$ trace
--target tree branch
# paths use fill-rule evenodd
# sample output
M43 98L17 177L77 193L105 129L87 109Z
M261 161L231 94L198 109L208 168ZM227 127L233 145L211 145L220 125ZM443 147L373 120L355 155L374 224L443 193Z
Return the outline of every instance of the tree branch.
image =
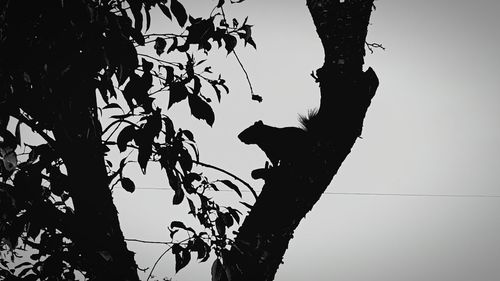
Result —
M51 148L55 150L56 146L56 141L45 132L43 130L36 122L28 118L21 113L18 114L11 114L11 116L26 124L28 126L45 140Z

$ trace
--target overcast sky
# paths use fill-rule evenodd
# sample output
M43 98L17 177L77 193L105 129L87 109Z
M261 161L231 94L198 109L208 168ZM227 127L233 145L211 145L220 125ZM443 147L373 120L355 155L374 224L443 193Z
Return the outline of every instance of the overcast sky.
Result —
M500 81L499 76L500 2L493 0L439 0L431 1L381 0L376 2L368 34L368 41L382 44L387 48L366 56L366 66L372 66L380 78L380 85L365 119L363 139L359 139L327 191L298 228L276 277L277 281L317 280L352 281L378 280L391 281L490 281L500 279L500 197L451 197L455 195L500 195ZM257 93L263 96L264 102L260 104L251 101L244 75L234 58L221 52L208 61L228 82L232 92L215 106L216 120L213 128L189 116L189 111L181 105L174 108L177 125L194 130L200 148L202 161L225 168L247 180L259 189L263 182L251 180L249 174L252 169L262 166L266 158L257 147L244 145L237 140L236 134L258 119L275 126L297 125L297 116L318 105L320 91L308 73L322 66L323 52L304 0L248 0L225 11L229 14L241 18L248 15L258 49L237 49ZM173 220L186 217L187 205L173 208L171 204L172 192L168 190L138 189L133 195L117 189L114 193L126 237L153 240L169 240L166 226ZM194 261L175 276L173 258L169 255L161 261L156 275L172 277L174 281L210 280L210 262L199 264ZM128 242L141 267L150 267L164 249L156 245L151 246ZM152 167L151 173L136 180L139 187L166 187L166 176ZM207 15L216 1L204 0L182 1L194 15ZM224 202L238 202L237 196L231 193L216 194ZM172 25L160 26L167 32ZM254 202L247 192L245 199ZM448 196L424 196L420 195L452 195ZM212 173L215 178L223 175Z

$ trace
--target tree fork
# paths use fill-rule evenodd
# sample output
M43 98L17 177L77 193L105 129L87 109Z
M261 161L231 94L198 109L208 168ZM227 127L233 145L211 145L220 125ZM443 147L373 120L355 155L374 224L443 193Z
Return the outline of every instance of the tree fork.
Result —
M371 67L364 73L362 69L367 28L374 0L306 0L325 52L325 60L323 65L318 71L318 81L320 86L321 102L316 121L308 132L313 142L308 159L297 159L296 163L282 164L271 169L265 180L265 184L259 197L240 229L233 246L223 257L224 267L229 280L268 281L273 280L294 232L300 221L309 212L328 186L357 139L361 134L364 117L378 86L378 79Z

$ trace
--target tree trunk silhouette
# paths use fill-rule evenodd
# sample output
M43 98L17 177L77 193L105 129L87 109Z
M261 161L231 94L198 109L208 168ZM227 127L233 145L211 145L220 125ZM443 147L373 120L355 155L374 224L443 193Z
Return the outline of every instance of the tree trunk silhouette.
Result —
M21 110L33 118L30 127L44 134L44 128L53 132L55 141L48 141L56 156L62 158L67 171L70 188L69 192L74 206L74 216L70 215L66 216L56 208L45 203L42 216L49 214L63 218L69 217L58 228L73 241L73 247L78 250L70 253L74 268L87 271L92 280L100 281L117 280L139 280L133 253L128 250L119 224L118 215L109 186L104 157L104 147L101 142L101 129L97 114L95 84L94 80L96 61L83 59L75 55L74 47L80 50L81 45L71 45L75 40L63 36L69 28L65 25L73 14L67 16L63 7L68 2L46 1L0 1L0 49L2 53L0 60L0 84L12 86L15 90L10 91L8 87L2 88L0 99L1 110L19 118ZM88 2L75 2L76 7L86 9ZM61 21L53 20L52 14L60 15ZM81 10L75 9L74 12L81 16Z
M294 161L286 162L271 168L266 174L264 187L250 213L240 228L233 247L223 257L224 268L229 280L250 280L255 281L273 280L291 238L300 221L312 208L329 184L361 133L365 114L378 85L378 78L370 67L365 73L362 69L364 61L367 28L374 0L307 0L307 4L323 46L325 55L324 65L317 71L317 79L319 83L321 96L320 107L316 117L312 120L307 132L311 145L296 144L298 149L306 149L308 157L298 156Z
M117 210L113 202L104 157L104 146L101 141L101 131L100 123L97 117L96 95L88 74L81 75L81 68L76 65L75 70L65 75L65 80L60 83L60 87L55 94L59 96L59 117L55 125L54 134L58 151L66 166L71 188L70 192L75 209L75 219L71 223L72 227L71 234L77 248L83 255L84 260L92 270L93 280L139 280L137 273L137 266L134 259L134 253L128 250L119 223Z

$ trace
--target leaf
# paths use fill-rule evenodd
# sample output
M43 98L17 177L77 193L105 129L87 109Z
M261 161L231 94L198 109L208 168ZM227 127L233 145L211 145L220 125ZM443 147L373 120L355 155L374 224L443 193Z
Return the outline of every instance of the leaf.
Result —
M184 248L178 243L174 243L176 244L172 245L172 252L173 254L177 254L181 252Z
M18 269L24 266L32 266L32 263L28 262L23 262L15 266L16 269Z
M146 21L146 31L149 30L151 22L151 18L150 11L151 6L149 5L145 5Z
M193 185L189 182L188 181L184 181L183 183L184 187L184 189L188 194L192 194L196 192L196 190Z
M199 44L202 48L204 44L208 42L208 40L214 36L215 28L212 18L206 19L196 18L198 19L192 19L192 24L185 29L189 32L186 41L191 44Z
M162 126L161 113L161 109L157 108L151 115L147 117L147 122L141 132L143 134L149 138L151 140L152 140L156 137L158 137L161 131Z
M211 183L209 185L210 188L216 191L220 191L219 190L215 184Z
M228 88L225 84L225 80L223 79L219 79L219 85L222 86L226 93L227 94L229 94L229 90Z
M167 16L171 21L172 19L172 15L168 7L163 4L159 3L161 4L158 4L158 5L160 9L166 17Z
M252 209L253 206L245 202L241 201L240 202L241 204L246 207L250 209Z
M117 145L119 149L120 152L124 152L126 150L128 142L132 140L133 140L136 135L136 131L135 126L131 125L130 125L121 130L117 138Z
M175 263L176 263L175 267L176 273L183 268L188 264L191 258L191 254L189 250L190 249L184 249L178 253L175 254Z
M191 183L194 181L201 181L201 179L202 179L200 174L192 172L191 172L187 174L184 178L185 181Z
M199 61L195 64L197 66L203 64L206 60L207 59L203 59Z
M225 0L219 0L217 6L217 8L220 8L224 5L225 1Z
M232 215L229 213L223 213L222 215L222 219L223 219L225 224L228 228L232 226L234 222Z
M142 67L144 72L150 72L152 69L154 65L152 62L150 62L143 58L142 61ZM162 39L161 37L160 39Z
M177 205L181 203L183 201L184 197L184 191L180 188L179 188L175 190L175 193L173 199L173 205Z
M135 115L131 113L126 113L128 114L114 115L110 116L110 118L115 119L123 120L129 117Z
M129 178L125 177L121 179L121 183L122 187L124 190L129 192L132 193L135 191L135 185L133 181Z
M220 259L216 258L213 263L211 269L211 281L227 281L227 276L224 269Z
M193 149L195 153L196 161L199 161L199 153L198 149L194 143L189 143L188 141L188 143Z
M164 54L165 48L167 44L165 39L161 37L157 37L155 40L154 50L155 49L156 51L156 53L159 57L163 52Z
M169 100L168 107L169 108L175 103L179 102L185 99L188 95L188 91L185 86L184 84L178 83L172 83L170 86L170 96Z
M218 99L218 100L220 104L221 98L221 93L220 89L217 88L217 83L218 82L214 81L212 82L211 83L211 84L213 88L216 93L216 95Z
M209 249L208 245L201 239L198 237L197 237L192 241L194 241L192 247L191 246L191 251L196 251L197 253L197 259L200 260L205 258L208 253L208 250L206 249Z
M15 129L15 136L17 143L17 145L20 145L21 143L21 134L20 129L21 121L18 121L18 122Z
M244 24L239 30L243 30L244 32L243 34L239 33L240 37L245 40L245 46L248 42L248 41L251 37L252 33L251 28L253 26Z
M186 149L182 149L180 153L179 163L185 175L191 171L193 163L191 156L187 150Z
M183 27L185 24L187 20L187 14L185 9L183 5L177 0L172 0L170 6L172 13L175 17L180 26Z
M177 228L186 229L186 227L184 223L179 221L172 221L170 225L170 228Z
M200 261L200 262L204 262L208 260L210 257L210 247L207 243L203 242L203 246L205 249L206 254L205 255Z
M250 37L244 41L246 42L244 43L247 43L254 47L255 50L256 48L256 44L253 39L254 38Z
M178 229L174 229L176 230L171 230L170 233L170 238L173 239L173 236L180 230Z
M134 28L138 30L139 32L142 30L143 22L143 17L141 12L142 6L142 5L141 1L137 0L127 0L127 1L129 4L131 10L134 17Z
M227 186L231 189L235 191L239 196L241 199L242 195L238 187L233 183L229 180L218 180Z
M216 228L218 233L221 235L225 235L226 231L226 228L225 223L221 215L222 214L220 214L215 221Z
M202 99L199 95L189 95L188 102L189 100L189 105L191 110L191 114L196 118L205 120L209 126L212 126L215 120L215 116L213 111L209 104Z
M122 109L121 106L116 103L110 103L103 107L103 109L107 109L116 108Z
M181 188L181 184L179 179L172 169L174 168L172 167L168 167L167 169L166 167L167 179L168 177L170 187L175 191Z
M147 173L146 172L147 163L149 162L150 157L152 153L152 141L154 140L145 135L142 135L138 141L138 137L136 136L135 140L139 147L138 156L138 162L143 174Z
M132 111L136 106L133 101L135 99L136 101L138 96L144 95L144 93L141 94L142 90L143 90L141 78L140 76L134 73L131 73L129 81L122 92L127 104ZM147 91L145 94L147 95Z
M227 209L229 213L230 214L231 214L234 219L239 225L240 220L238 212L239 212L239 211L233 208L229 207L227 207Z
M198 76L194 76L193 78L194 82L193 93L194 95L198 95L200 92L201 86L201 82L199 77Z
M175 135L175 131L173 123L171 119L167 116L166 115L163 119L165 126L165 141L166 143L170 143L170 142Z
M177 49L180 52L186 52L188 51L190 46L189 42L186 41L183 45L178 46Z
M185 199L187 199L190 210L188 213L188 214L192 214L194 217L196 214L196 209L194 204L192 200L188 198Z
M222 39L224 40L225 44L225 49L226 49L228 54L232 52L236 46L237 44L237 40L234 36L227 34L225 34Z
M31 271L32 271L33 267L32 266L30 267L25 268L19 272L18 276L20 277L25 277L28 272ZM26 280L27 279L23 278L22 280ZM31 265L30 263L29 265Z
M175 50L176 48L177 50L178 42L178 41L176 37L173 38L173 42L172 44L167 51L167 54Z
M182 130L182 135L183 135L189 140L193 142L194 142L194 136L192 132L188 130Z
M145 40L144 36L141 31L135 28L132 28L131 31L131 35L135 42L139 44L140 46L144 46L145 44Z

